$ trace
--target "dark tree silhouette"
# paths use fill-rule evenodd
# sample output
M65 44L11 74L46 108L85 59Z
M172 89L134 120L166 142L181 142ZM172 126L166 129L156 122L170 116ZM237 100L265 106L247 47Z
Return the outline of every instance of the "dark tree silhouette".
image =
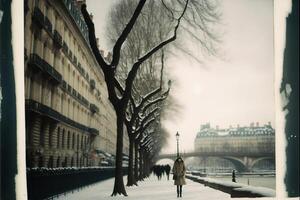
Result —
M160 96L153 100L149 101L149 99L160 91L161 91L161 87L158 88L142 98L142 100L137 106L133 98L131 98L131 103L132 111L131 116L130 118L126 118L125 123L127 130L129 138L129 160L128 175L128 179L127 186L137 185L133 169L133 151L136 138L139 138L140 134L142 137L142 135L145 131L155 119L155 113L157 113L158 112L160 108L157 104L162 101L164 101L167 97L169 93L170 89L170 84L169 87L167 91L165 92ZM150 107L154 107L153 110L146 112L148 111ZM137 154L134 155L137 156Z
M105 79L108 91L109 99L113 106L116 113L117 121L117 137L116 158L115 177L114 188L112 194L112 196L119 194L127 195L124 185L123 178L122 164L123 148L123 126L125 118L125 114L128 103L131 95L134 79L142 63L148 59L154 54L166 45L172 42L176 39L177 35L177 31L179 27L181 20L187 8L189 0L186 1L184 8L177 20L176 27L175 25L173 36L163 41L157 45L144 55L137 59L137 61L133 64L125 82L125 88L120 91L120 97L116 91L118 81L115 76L116 70L118 66L120 58L120 54L121 48L123 44L128 36L141 12L147 0L140 0L131 18L119 37L115 44L113 49L112 60L110 63L106 62L103 57L100 53L97 44L95 34L95 29L93 21L90 18L90 16L86 9L86 5L83 3L81 10L89 31L89 40L92 51L104 74Z
M111 61L106 61L100 53L96 41L94 24L89 15L86 9L86 4L82 5L81 11L88 28L89 34L89 42L94 55L99 65L103 72L108 92L109 99L113 106L116 113L117 123L117 138L116 157L115 180L114 187L112 195L122 194L127 196L124 186L122 168L123 134L123 125L125 121L125 115L129 101L132 95L133 87L135 78L138 72L145 62L150 59L164 47L177 39L179 26L183 20L187 23L184 24L191 27L186 29L186 26L182 26L191 36L199 42L201 47L207 52L214 53L215 51L212 41L216 41L216 39L212 33L213 32L209 24L215 23L218 16L215 10L217 5L211 3L207 0L200 1L196 0L178 0L174 1L164 0L159 1L166 11L170 20L168 25L175 26L168 35L172 35L164 39L165 37L159 37L160 41L152 48L144 49L143 54L133 61L133 62L127 76L125 78L124 89L116 76L120 62L122 46L136 24L138 18L140 18L143 9L146 2L146 0L137 0L137 4L132 15L129 19L124 28L115 42L112 52L112 57ZM198 34L194 34L193 30L199 30ZM157 20L153 23L161 23L162 20ZM161 24L163 28L165 24ZM139 45L139 41L137 41L137 45ZM149 3L154 1L148 1Z

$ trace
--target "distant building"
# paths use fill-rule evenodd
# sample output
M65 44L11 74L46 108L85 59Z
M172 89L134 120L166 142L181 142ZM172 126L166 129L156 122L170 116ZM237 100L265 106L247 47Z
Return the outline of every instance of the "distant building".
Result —
M27 167L61 167L78 166L76 167L99 165L101 159L97 152L101 151L113 156L116 151L116 117L114 109L108 99L108 94L103 74L96 60L88 43L88 35L87 28L83 20L78 6L85 2L84 0L29 0L24 2L26 10L25 15L25 88L26 110L26 157ZM128 139L125 133L124 140L124 153L128 155Z
M200 152L250 152L275 152L275 131L272 127L270 123L269 123L260 127L259 123L251 123L250 126L241 127L238 125L235 127L230 126L229 128L221 129L218 125L215 129L208 124L201 125L200 130L197 134L194 143L195 151Z

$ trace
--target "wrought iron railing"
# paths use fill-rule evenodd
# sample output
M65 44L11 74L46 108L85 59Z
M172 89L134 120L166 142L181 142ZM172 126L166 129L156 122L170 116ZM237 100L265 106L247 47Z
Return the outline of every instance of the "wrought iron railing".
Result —
M64 40L63 43L62 50L65 54L66 56L68 53L68 46Z
M91 79L90 81L90 85L91 89L95 89L96 85L95 87L95 80Z
M29 65L30 65L41 71L49 77L55 82L53 83L60 84L62 81L62 75L48 63L38 55L36 54L31 54L30 56Z
M45 20L44 15L41 10L37 7L35 7L33 12L32 19L36 24L39 28L43 28L44 26Z
M58 48L62 48L63 44L62 37L57 30L54 30L54 37L53 38L54 42Z
M90 104L90 109L92 113L96 113L99 112L99 108L94 104Z
M63 115L57 111L51 108L36 101L31 99L27 99L25 103L26 103L26 110L29 110L40 114L44 116L46 116L54 120L54 121L61 122L65 123L74 127L77 128L94 135L97 134L97 136L99 132L98 130L94 128L88 127L73 120Z
M44 26L45 30L51 35L52 35L52 24L48 17L45 17L44 22L45 20Z

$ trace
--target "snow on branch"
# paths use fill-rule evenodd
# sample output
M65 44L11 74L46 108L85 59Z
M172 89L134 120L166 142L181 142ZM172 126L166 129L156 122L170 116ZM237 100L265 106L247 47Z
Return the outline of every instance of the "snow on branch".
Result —
M170 90L170 86L167 91L164 93L158 98L154 100L149 102L146 106L143 107L142 112L143 113L145 113L147 109L151 107L152 105L157 104L157 103L165 100L168 96Z
M114 83L116 87L121 94L123 94L125 90L124 89L120 82L116 79L118 78L114 78Z

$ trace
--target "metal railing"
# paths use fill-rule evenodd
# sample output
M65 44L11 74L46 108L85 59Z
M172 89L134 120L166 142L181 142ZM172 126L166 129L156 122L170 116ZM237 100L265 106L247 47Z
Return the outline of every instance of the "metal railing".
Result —
M32 19L36 24L39 28L43 28L45 23L44 16L44 15L41 10L37 7L35 7L33 12Z
M111 178L114 176L115 167L104 167L100 168L58 168L50 169L52 168L45 169L41 168L27 169L27 182L28 200L38 200L56 196L90 184ZM127 168L123 168L123 175L127 174Z
M90 109L92 113L96 113L99 112L99 108L94 104L90 104Z
M62 48L63 44L62 37L57 30L54 30L54 37L53 38L54 42L58 48Z
M91 89L95 89L96 85L95 87L95 80L91 79L90 81L90 85Z
M94 128L88 127L73 120L65 116L53 109L36 101L31 99L27 99L26 102L26 110L30 110L40 114L44 116L46 116L58 122L62 122L89 133L94 135L97 134L98 136L99 132L96 128Z
M48 63L38 55L36 54L31 54L30 56L29 65L33 66L41 71L53 80L56 84L60 84L62 81L62 75L56 70Z

